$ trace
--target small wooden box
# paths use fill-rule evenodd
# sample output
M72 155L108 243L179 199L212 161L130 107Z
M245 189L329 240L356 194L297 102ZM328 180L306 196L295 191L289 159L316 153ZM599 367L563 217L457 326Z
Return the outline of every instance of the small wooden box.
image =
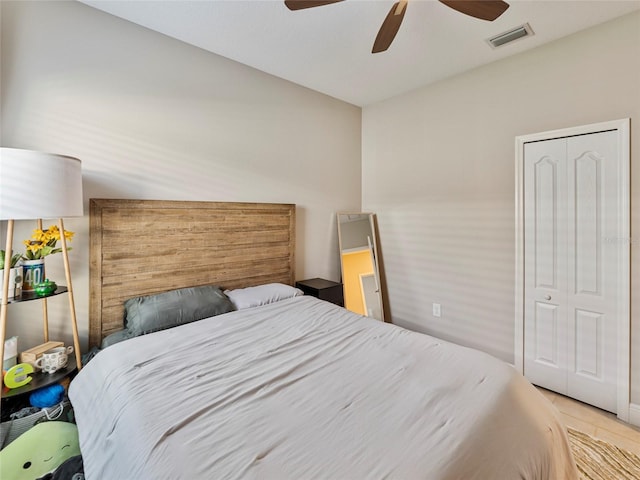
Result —
M43 353L54 348L64 346L64 342L54 341L50 341L45 343L24 351L20 353L19 359L20 363L32 363L36 361Z

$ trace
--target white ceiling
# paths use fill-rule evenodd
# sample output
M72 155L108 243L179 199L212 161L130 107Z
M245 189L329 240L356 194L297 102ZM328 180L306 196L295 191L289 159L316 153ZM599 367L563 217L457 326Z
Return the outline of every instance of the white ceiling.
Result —
M289 11L282 0L143 0L79 0L84 3L127 20L228 58L358 106L364 106L543 44L639 9L640 0L507 0L511 7L493 23L465 16L435 0L410 0L401 29L387 52L370 54L375 35L395 0L354 0L298 11ZM494 50L484 40L527 22L536 34Z

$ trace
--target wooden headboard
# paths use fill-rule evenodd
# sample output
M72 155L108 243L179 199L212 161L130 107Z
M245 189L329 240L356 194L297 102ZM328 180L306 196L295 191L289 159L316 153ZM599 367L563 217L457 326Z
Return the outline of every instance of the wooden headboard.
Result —
M230 289L275 282L290 284L294 283L295 221L295 204L278 204L104 199L90 199L90 321L89 346L99 345L103 337L123 328L123 302L129 298L158 293L179 288L212 284Z

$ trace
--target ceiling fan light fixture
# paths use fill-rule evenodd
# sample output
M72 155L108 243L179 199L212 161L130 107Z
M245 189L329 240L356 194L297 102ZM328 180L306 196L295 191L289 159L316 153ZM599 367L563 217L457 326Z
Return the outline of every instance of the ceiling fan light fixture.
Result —
M502 46L522 38L535 35L531 27L528 23L524 24L497 35L486 40L489 45L494 49Z
M494 21L499 17L509 8L509 4L502 0L438 0L443 4L461 13L481 20ZM373 54L386 51L393 41L401 25L407 9L408 0L397 0L393 5L377 34L372 50ZM286 7L293 11L311 8L338 3L345 0L284 0ZM503 40L508 36L513 35L515 39L533 33L529 28L528 33L519 35L511 31L488 40L493 47L512 41L511 39Z

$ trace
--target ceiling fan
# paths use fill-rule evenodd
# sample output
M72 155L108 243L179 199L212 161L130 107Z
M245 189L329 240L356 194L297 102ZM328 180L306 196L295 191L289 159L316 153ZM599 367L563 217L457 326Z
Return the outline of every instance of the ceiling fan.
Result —
M496 19L509 8L509 4L501 0L439 0L440 2L461 13L480 19L491 21ZM408 2L408 0L400 0L394 4L385 19L378 33L373 46L372 53L379 53L387 50L393 41L402 23ZM297 10L310 8L327 5L344 1L345 0L285 0L285 5L291 10Z

